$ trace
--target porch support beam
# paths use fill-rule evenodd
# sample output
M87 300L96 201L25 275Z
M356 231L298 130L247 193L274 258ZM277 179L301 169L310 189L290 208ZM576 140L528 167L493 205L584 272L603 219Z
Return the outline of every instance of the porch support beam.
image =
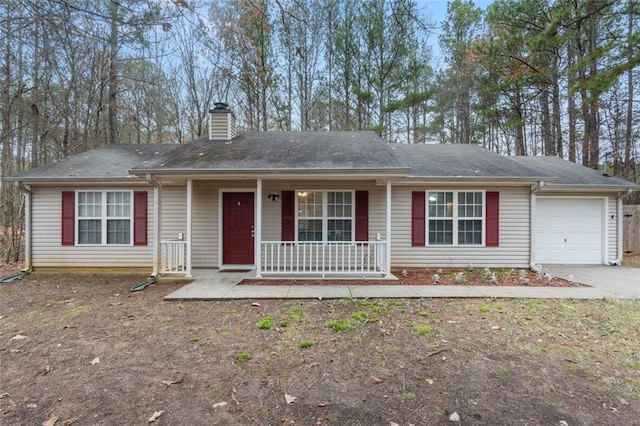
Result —
M386 253L386 278L392 278L391 267L391 198L392 192L391 181L389 178L386 183L386 235L387 245L385 255Z
M153 259L153 267L152 276L156 276L159 274L160 266L160 257L161 243L160 239L161 219L161 185L157 180L153 178L151 174L146 174L146 180L153 185Z
M193 195L192 197L193 189L193 179L187 179L186 185L187 193L187 198L186 237L186 277L192 277L192 205Z
M261 232L262 224L262 178L258 178L256 184L256 204L255 202L256 207L254 237L255 248L254 251L254 261L256 268L256 277L261 277L261 240L262 230Z

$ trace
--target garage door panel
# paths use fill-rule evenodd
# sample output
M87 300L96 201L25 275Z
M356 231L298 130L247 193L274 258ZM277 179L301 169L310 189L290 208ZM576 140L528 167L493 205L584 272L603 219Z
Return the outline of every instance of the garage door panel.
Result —
M535 229L535 258L538 263L549 263L600 264L602 260L603 212L603 203L601 199L549 199L541 198L536 200Z

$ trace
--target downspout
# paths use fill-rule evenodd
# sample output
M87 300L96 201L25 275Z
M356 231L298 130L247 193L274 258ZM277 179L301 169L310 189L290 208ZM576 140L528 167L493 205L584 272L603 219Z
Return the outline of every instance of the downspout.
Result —
M24 250L25 264L22 271L31 272L32 268L32 244L31 246L32 238L32 206L31 208L32 191L26 186L17 182L16 185L23 193L25 204L25 220L24 224L25 234L25 246Z
M535 220L534 218L536 206L536 195L545 185L545 181L540 181L536 184L531 186L530 197L530 263L529 265L532 270L536 271L540 270L540 265L535 264Z
M151 174L147 174L146 177L147 182L151 183L154 187L153 210L154 219L153 224L153 270L151 276L156 277L159 272L160 250L160 242L159 235L161 218L160 217L160 201L161 185Z
M625 193L620 193L617 197L617 259L609 262L611 266L617 266L621 264L624 255L623 250L623 209L623 199L629 196L634 192L630 187Z

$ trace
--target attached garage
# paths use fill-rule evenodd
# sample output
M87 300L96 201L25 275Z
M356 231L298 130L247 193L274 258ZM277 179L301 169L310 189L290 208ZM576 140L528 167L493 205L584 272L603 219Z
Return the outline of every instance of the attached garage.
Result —
M606 235L605 227L606 207L606 199L601 197L581 198L555 198L537 197L534 216L535 250L535 262L541 264L604 264L604 259Z

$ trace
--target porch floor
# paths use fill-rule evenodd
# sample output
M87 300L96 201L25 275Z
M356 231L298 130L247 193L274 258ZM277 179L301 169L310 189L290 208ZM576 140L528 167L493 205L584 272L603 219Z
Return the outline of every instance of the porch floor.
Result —
M622 297L596 287L510 287L476 286L386 285L339 285L340 278L326 279L333 284L307 286L285 285L264 286L238 285L244 278L255 278L255 271L219 271L215 269L194 269L195 280L165 297L164 300L213 300L236 299L308 299L363 298L484 298L489 297L512 298L556 298L579 299L597 299L605 297Z

